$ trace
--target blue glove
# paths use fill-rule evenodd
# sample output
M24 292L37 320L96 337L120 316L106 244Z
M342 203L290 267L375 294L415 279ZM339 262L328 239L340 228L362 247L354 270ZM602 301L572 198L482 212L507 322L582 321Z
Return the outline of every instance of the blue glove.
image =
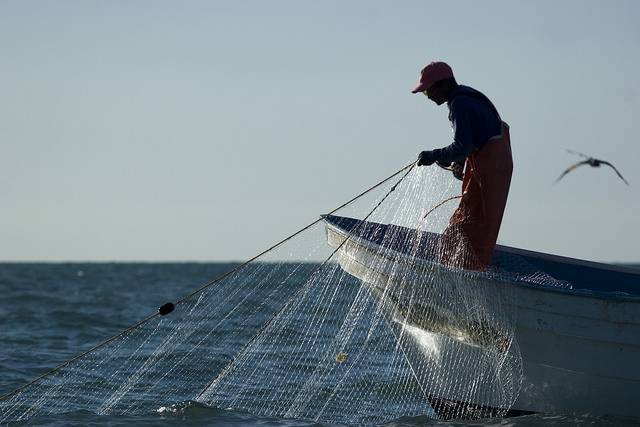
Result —
M432 165L435 161L435 156L433 151L423 151L419 154L417 164L419 166L428 166Z

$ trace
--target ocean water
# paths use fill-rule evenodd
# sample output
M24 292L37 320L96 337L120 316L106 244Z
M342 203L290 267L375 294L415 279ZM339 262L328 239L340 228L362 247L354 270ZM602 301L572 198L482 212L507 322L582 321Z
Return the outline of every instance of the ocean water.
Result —
M147 315L155 312L159 306L189 292L232 268L234 264L214 263L0 263L0 395L10 391L84 350L119 332ZM83 411L36 418L15 425L41 425L45 426L72 425L218 425L310 426L319 424L297 420L265 418L242 412L205 406L194 402L187 401L176 404L158 405L157 410L134 416L99 415ZM587 415L575 417L541 414L503 419L493 419L470 423L464 422L441 422L422 417L404 417L386 425L399 426L440 425L522 426L545 425L640 425L640 421L613 417L596 417Z

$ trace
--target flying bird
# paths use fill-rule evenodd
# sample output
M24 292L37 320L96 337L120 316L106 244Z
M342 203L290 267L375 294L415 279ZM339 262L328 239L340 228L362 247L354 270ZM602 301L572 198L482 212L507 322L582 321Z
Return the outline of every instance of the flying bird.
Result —
M626 185L630 185L626 180L614 166L610 162L594 158L582 153L570 150L566 150L570 153L583 157L584 159L586 159L574 164L568 168L558 177L554 183L556 183L561 180L564 176L578 167L584 165L588 165L592 167L599 167L602 165L606 165L612 168L616 173L621 180L625 182Z

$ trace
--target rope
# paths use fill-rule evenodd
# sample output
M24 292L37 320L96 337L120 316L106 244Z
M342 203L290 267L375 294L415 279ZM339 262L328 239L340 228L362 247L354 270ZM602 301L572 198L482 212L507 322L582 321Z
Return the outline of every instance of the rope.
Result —
M267 249L231 270L183 297L176 302L176 305L180 304L214 284L222 280L232 274L238 271L255 260L280 246L324 219L319 218ZM366 194L408 169L409 169L399 182L394 185L385 198L393 191L400 181L406 177L415 163L415 162L408 165L354 197L328 213L330 215L345 207ZM374 210L379 206L378 204ZM383 198L380 203L384 200Z
M99 349L134 330L155 318L163 314L159 311L126 328L126 329L89 349L62 363L34 379L10 392L0 396L0 401L5 400L47 377L59 371L73 362ZM213 285L221 281L245 267L262 256L275 249L316 224L324 219L319 218L251 258L186 295L176 301L175 305L179 305ZM347 206L368 193L372 191L401 173L409 169L403 176L391 189L373 210L375 210L407 175L415 164L415 162L405 166L396 172L367 189L357 195L328 213L330 215Z
M425 220L428 215L438 208L443 205L447 202L455 199L462 198L462 195L456 195L458 196L453 196L446 199L442 201L433 207L424 215L422 219Z
M261 335L263 331L268 330L269 327L288 306L290 301L293 301L308 287L305 285L298 290L271 318L269 322L261 328L261 330L252 337L236 354L236 356L242 353ZM368 219L407 176L413 169L411 167L389 190L374 207L363 219L361 224L364 224ZM312 277L325 266L328 261L336 254L349 239L349 237L355 229L350 231L347 236L331 253L308 277ZM197 401L203 396L219 376L213 378L202 390L195 399ZM236 359L234 358L219 372L224 373L232 366ZM414 166L414 163L402 169L398 173L411 166ZM310 279L307 283L308 284L312 283ZM336 209L329 214L329 215L337 210Z

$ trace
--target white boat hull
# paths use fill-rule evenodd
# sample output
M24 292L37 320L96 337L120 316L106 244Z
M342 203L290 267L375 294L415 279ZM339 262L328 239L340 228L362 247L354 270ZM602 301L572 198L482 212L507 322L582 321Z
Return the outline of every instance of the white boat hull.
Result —
M505 311L514 313L515 338L519 346L522 364L522 383L511 407L517 411L571 414L611 415L640 417L640 301L629 298L598 298L593 296L550 290L543 287L530 287L489 280L482 284L489 293L498 296L507 294L513 297L505 299ZM436 263L415 259L405 254L377 250L375 245L364 239L352 236L344 243L347 232L327 223L327 236L329 245L338 249L338 260L344 270L368 284L372 294L380 300L389 297L388 290L413 281L413 287L429 289L429 278L424 276L427 263L430 274L440 274L439 280L447 280L447 276L457 273ZM446 334L411 319L403 318L403 314L428 300L437 305L436 297L431 294L427 297L412 296L409 307L400 307L403 303L397 301L386 306L395 334L404 336L402 343L410 363L421 364L421 358L430 357L438 350L438 340L451 339ZM473 404L477 403L466 400L464 390L449 390L448 398ZM499 334L494 334L494 341L486 346L501 349ZM436 384L430 384L433 395L441 393ZM467 346L467 351L480 351L478 346ZM507 354L507 364L512 356ZM502 402L496 401L498 408Z

